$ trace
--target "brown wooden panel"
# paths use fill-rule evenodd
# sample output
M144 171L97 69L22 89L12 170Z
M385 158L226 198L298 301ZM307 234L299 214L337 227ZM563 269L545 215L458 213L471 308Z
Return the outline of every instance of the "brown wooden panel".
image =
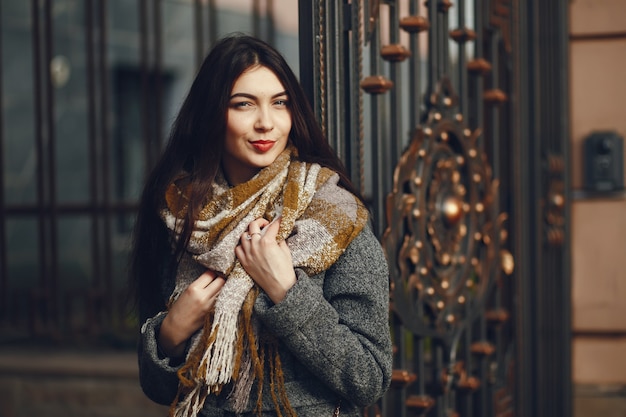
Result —
M626 331L626 270L624 266L624 257L626 250L626 199L613 201L579 201L574 203L572 209L572 269L573 331Z
M623 357L626 350L626 337L622 338L578 338L574 340L573 347L573 379L576 384L626 384L626 362Z
M626 14L626 2L622 0L572 0L570 3L570 33L577 36L582 35L597 34L626 33L626 19L623 18Z

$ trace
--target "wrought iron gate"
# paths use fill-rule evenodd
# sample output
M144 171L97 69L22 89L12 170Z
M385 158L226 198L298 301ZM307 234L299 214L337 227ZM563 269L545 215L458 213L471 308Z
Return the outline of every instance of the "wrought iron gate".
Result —
M567 0L299 0L300 76L327 134L372 207L375 230L386 248L392 273L393 335L396 347L394 383L386 398L367 413L391 416L427 415L568 417L571 413L568 219L569 215L567 32ZM218 36L216 0L172 1L34 0L27 2L1 2L1 75L24 83L0 83L4 106L0 115L0 184L0 312L1 341L44 337L106 339L129 330L118 305L124 276L122 263L142 172L154 161L164 135L165 107L171 86L171 62L176 62L178 82L188 76L205 48ZM252 32L278 41L279 28L259 14L261 0L252 0ZM180 42L192 51L166 46L175 38L168 29L173 14L182 17ZM66 58L68 52L75 64L69 84ZM268 10L278 1L265 0Z
M327 135L344 160L354 180L370 201L375 225L390 264L392 327L395 350L393 384L385 399L365 412L371 416L569 416L571 412L569 361L569 280L567 238L567 104L565 68L566 2L499 0L430 0L300 1L300 75Z

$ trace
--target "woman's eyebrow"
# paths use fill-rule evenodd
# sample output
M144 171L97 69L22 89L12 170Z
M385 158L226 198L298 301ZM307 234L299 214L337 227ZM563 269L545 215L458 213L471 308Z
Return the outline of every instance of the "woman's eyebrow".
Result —
M251 94L243 92L239 93L236 93L232 95L231 95L230 99L232 99L238 97L242 97L252 99L257 99L258 97L252 94ZM282 96L288 96L288 94L286 91L282 91L271 96L272 99Z

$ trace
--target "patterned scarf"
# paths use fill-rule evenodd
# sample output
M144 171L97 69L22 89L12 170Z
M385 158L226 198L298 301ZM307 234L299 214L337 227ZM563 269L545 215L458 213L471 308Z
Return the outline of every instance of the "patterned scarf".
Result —
M233 391L229 394L235 411L241 412L247 404L253 381L258 381L257 411L260 411L264 362L269 357L271 394L277 411L281 404L288 414L293 413L286 397L275 341L259 338L258 324L252 316L254 300L259 290L236 258L234 249L251 221L261 217L271 220L281 217L277 241L285 240L291 252L294 267L301 268L310 276L326 270L336 261L356 235L360 233L367 220L367 210L356 197L338 185L339 176L335 172L317 165L298 161L296 148L288 147L271 166L265 168L249 181L230 188L220 173L213 185L211 193L194 226L191 238L177 274L175 289L170 298L170 306L197 276L197 268L192 275L188 266L195 262L226 277L226 282L217 298L214 310L207 318L201 331L194 336L185 364L179 372L179 394L172 405L170 415L177 417L197 416L209 394L219 394L226 383L233 382ZM162 211L162 217L176 240L180 236L182 219L187 209L187 201L184 180L179 179L170 185L166 194L167 207Z

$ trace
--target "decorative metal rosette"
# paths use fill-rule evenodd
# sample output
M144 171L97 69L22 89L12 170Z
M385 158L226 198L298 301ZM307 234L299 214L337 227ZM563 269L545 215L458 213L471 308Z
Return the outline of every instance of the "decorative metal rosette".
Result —
M477 144L480 130L472 131L464 125L463 115L454 112L456 98L448 79L442 79L430 97L430 110L424 123L418 127L409 145L395 169L393 191L388 195L386 210L388 226L382 240L390 267L392 304L395 311L408 329L418 335L448 337L458 335L457 331L480 310L490 287L500 273L500 265L504 266L507 273L512 271L512 256L499 248L507 235L502 225L507 215L498 213L498 181L492 179L492 173L486 157Z

